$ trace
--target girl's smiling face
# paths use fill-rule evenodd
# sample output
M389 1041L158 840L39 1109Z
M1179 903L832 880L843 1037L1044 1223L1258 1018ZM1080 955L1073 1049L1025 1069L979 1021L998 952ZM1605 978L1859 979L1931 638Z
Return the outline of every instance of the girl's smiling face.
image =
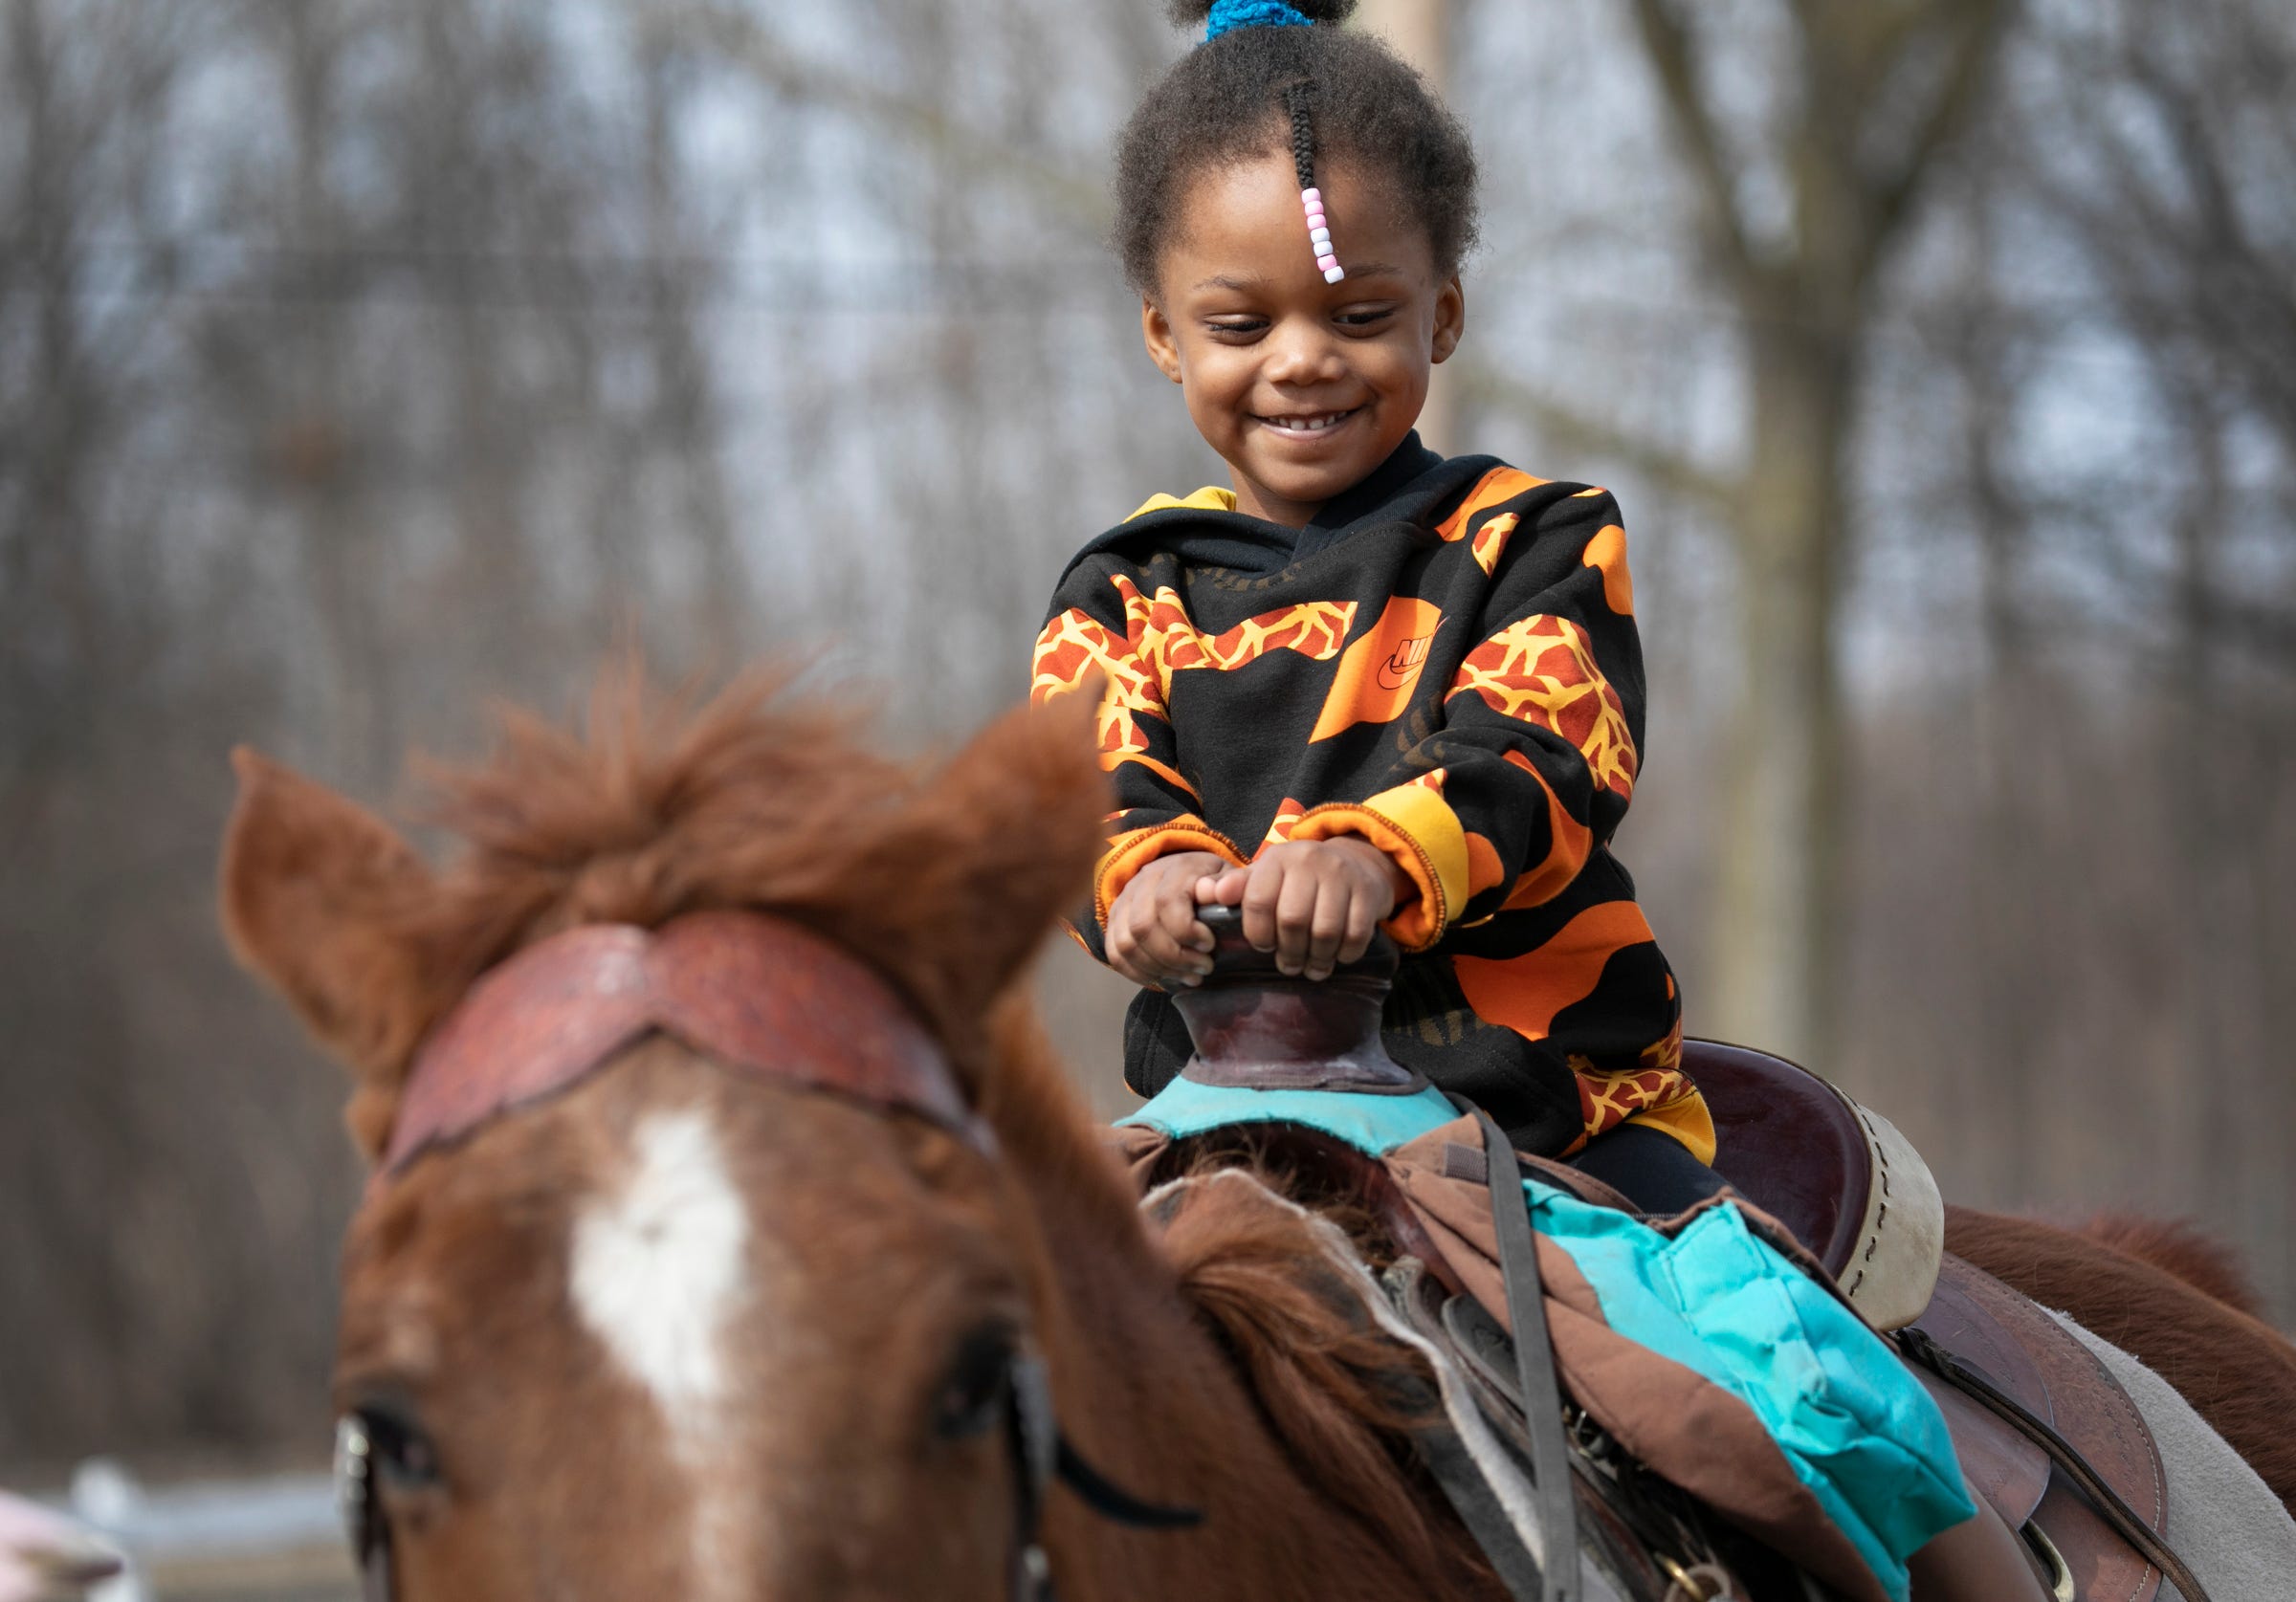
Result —
M1240 512L1294 527L1374 471L1407 435L1424 406L1432 364L1449 357L1464 326L1464 296L1457 274L1440 275L1425 233L1344 160L1320 162L1316 176L1345 278L1328 285L1314 265L1294 169L1288 153L1273 153L1234 165L1208 167L1195 178L1177 230L1160 253L1158 295L1142 300L1143 334L1151 358L1180 385L1196 428L1231 469Z

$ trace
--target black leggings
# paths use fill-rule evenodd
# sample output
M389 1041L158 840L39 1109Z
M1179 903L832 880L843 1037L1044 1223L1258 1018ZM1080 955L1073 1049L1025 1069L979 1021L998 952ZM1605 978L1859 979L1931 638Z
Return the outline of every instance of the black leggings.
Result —
M1567 1163L1613 1188L1646 1214L1664 1215L1681 1212L1721 1190L1726 1182L1713 1169L1697 1159L1679 1140L1651 1128L1625 1123L1594 1138Z

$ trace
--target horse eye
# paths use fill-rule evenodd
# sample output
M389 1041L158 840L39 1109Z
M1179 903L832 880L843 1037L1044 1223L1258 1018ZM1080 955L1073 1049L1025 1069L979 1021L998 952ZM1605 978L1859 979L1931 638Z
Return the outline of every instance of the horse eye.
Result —
M359 1409L357 1415L367 1436L369 1460L376 1475L384 1483L401 1490L421 1490L438 1485L443 1478L436 1445L411 1415L390 1407L371 1405Z
M1003 1414L1013 1353L1013 1333L1008 1326L998 1324L976 1328L960 1340L935 1399L933 1420L934 1434L945 1440L959 1440L981 1435L997 1423Z

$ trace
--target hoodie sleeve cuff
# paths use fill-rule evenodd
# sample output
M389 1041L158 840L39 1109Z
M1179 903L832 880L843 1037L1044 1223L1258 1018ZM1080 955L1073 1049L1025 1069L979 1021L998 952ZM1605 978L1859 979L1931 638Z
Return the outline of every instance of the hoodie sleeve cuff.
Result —
M1468 899L1468 855L1463 825L1438 791L1422 784L1406 784L1380 793L1359 803L1332 803L1310 809L1290 831L1292 840L1322 840L1343 835L1363 839L1390 856L1419 889L1417 898L1398 909L1381 927L1406 951L1422 951L1435 944L1448 928L1451 915Z
M1115 838L1102 857L1094 880L1094 916L1103 928L1115 901L1144 867L1162 856L1187 851L1204 851L1220 856L1232 865L1243 866L1245 859L1232 842L1199 820L1186 816L1173 822L1135 830Z

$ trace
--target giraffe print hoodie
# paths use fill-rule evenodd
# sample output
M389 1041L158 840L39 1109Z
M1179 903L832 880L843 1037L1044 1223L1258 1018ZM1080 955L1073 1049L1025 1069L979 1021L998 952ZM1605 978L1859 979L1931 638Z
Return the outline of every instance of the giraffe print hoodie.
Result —
M1601 488L1542 480L1486 456L1439 457L1411 435L1381 467L1298 530L1238 514L1226 489L1156 497L1076 555L1060 580L1034 652L1032 698L1041 703L1105 677L1097 717L1101 759L1118 793L1091 908L1072 928L1096 957L1109 907L1142 866L1170 851L1207 850L1241 864L1273 843L1356 835L1391 855L1418 889L1383 926L1406 954L1384 1017L1385 1042L1396 1060L1490 1110L1523 1150L1559 1157L1629 1119L1664 1130L1704 1162L1714 1154L1711 1118L1681 1067L1681 1007L1675 980L1609 844L1630 801L1641 759L1645 684L1623 532L1615 500ZM1134 1090L1152 1095L1180 1071L1190 1052L1184 1026L1162 992L1142 991L1126 1019L1125 1074Z

